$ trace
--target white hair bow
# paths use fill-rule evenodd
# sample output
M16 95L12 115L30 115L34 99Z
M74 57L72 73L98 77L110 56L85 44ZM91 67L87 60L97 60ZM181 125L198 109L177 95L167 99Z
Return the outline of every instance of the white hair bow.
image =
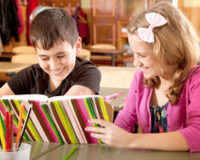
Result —
M139 27L138 30L138 34L141 39L146 42L150 43L154 43L154 37L153 30L155 27L159 27L167 23L167 20L161 15L157 13L151 12L152 13L147 13L145 16L145 17L149 24L150 24L148 28Z

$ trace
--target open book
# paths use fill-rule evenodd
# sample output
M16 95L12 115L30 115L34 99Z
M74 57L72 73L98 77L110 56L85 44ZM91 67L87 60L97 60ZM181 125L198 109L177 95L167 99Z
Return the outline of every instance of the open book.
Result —
M68 143L76 144L99 143L100 141L90 136L90 133L84 130L86 126L91 126L96 124L87 123L89 119L99 118L104 119L107 121L110 121L106 107L102 97L97 95L83 96L58 96L50 98L44 95L15 95L5 96L1 97L0 107L0 111L5 115L5 108L8 107L10 111L12 108L14 111L14 130L16 134L18 124L19 114L21 104L23 101L25 106L24 110L23 117L24 120L31 103L32 104L32 108L23 139L30 141L34 141L41 142L39 141L47 142Z

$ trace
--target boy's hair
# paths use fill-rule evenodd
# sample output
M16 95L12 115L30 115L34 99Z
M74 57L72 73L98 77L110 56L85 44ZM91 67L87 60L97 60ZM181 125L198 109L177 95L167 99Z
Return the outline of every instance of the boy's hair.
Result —
M41 12L37 15L36 15L31 24L30 32L30 36L31 42L32 43L34 47L38 47L38 48L42 47L43 49L47 50L51 48L57 43L64 41L66 41L74 47L74 45L76 42L78 38L78 33L76 23L74 19L65 11L61 9L57 8L50 8L52 9L47 9Z
M142 27L148 28L150 24L146 21L145 14L152 12L158 13L164 17L168 22L163 26L154 28L153 33L155 38L155 42L151 44L153 47L153 56L162 70L167 67L171 66L175 67L175 71L173 77L173 83L171 87L167 90L166 94L171 104L175 104L178 102L178 98L180 94L182 87L187 77L188 77L189 71L192 67L198 63L199 57L199 40L197 34L190 23L187 19L181 12L180 10L174 7L171 3L167 2L159 2L154 5L131 19L130 23L128 26L128 34L137 34L137 28ZM145 80L145 84L152 88L158 87L160 83L160 79L157 77Z

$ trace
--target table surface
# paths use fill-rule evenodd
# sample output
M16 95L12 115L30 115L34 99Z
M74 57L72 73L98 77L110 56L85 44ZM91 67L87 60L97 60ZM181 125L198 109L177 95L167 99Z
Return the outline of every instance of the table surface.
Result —
M117 97L111 100L108 100L109 103L112 104L112 105L114 109L114 111L118 111L122 109L124 105L125 101L125 98L128 94L129 89L118 88L102 87L100 89L100 95L102 96L106 96L114 94L120 92L124 92L124 94L120 95Z
M31 160L62 160L75 145L78 149L71 155L70 159L77 160L92 160L96 159L101 160L113 160L111 159L118 160L162 160L175 160L199 160L200 158L200 152L198 153L182 152L172 152L158 151L142 150L138 150L125 148L121 148L111 147L106 145L86 144L79 145L75 144L66 144L62 145L54 143L31 142L32 147L31 152Z
M17 72L22 69L29 66L30 65L32 64L18 63L4 62L0 62L0 72Z
M132 67L123 67L105 66L100 66L98 67L101 73L102 77L100 85L101 87L118 88L129 89L130 87L130 85L133 79L134 74L137 69L138 68Z

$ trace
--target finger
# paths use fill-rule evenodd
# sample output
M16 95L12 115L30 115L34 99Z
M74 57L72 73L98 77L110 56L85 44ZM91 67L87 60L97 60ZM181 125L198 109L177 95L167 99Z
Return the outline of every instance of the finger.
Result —
M94 138L100 139L101 140L106 139L106 135L105 134L91 133L91 136Z
M99 127L86 127L85 130L88 131L96 132L101 133L105 133L105 131L106 133L105 128Z
M87 122L92 123L98 124L105 127L110 125L111 123L101 119L92 119Z

